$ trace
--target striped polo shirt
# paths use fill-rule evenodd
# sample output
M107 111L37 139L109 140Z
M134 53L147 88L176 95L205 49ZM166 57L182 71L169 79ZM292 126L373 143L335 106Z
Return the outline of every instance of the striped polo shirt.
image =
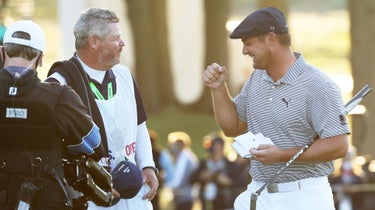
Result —
M297 58L296 61L279 81L274 82L268 75L265 70L254 70L251 76L243 87L240 93L233 100L237 109L238 116L248 124L248 130L255 134L260 132L266 137L271 138L275 145L281 148L292 148L307 145L317 134L321 138L333 137L333 136L350 133L346 119L343 115L343 102L340 90L336 84L324 73L306 62L301 54L294 53ZM276 183L293 181L311 177L326 176L333 172L333 162L318 163L320 164L298 163L294 163L279 176L275 181ZM250 174L254 180L266 182L286 163L280 163L273 165L264 165L258 161L251 160Z

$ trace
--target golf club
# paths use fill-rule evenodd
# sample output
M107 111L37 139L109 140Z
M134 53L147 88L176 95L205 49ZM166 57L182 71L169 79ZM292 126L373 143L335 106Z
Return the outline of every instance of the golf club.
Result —
M250 210L256 210L256 202L258 197L265 188L271 183L286 169L299 157L307 150L318 137L315 138L315 139L308 144L301 148L284 166L277 171L277 173L272 176L270 180L261 186L256 192L251 194L250 203ZM372 87L368 84L366 84L361 90L346 103L343 109L343 114L345 115L347 114L356 106L372 91Z

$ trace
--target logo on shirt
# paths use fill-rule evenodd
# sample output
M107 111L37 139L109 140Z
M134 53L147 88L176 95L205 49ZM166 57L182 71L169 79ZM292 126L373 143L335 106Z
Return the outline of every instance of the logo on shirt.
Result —
M339 115L340 121L342 126L343 125L347 125L348 124L346 118L346 116L344 115Z
M135 154L135 152L136 142L133 142L125 146L125 153L128 157L129 156L133 154Z
M17 87L10 87L9 90L9 95L14 96L17 94Z
M289 103L291 99L282 98L282 100L286 105L287 109L288 107Z

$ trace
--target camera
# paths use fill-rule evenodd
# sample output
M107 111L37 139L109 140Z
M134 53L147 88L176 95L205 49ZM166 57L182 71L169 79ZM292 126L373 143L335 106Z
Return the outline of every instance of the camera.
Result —
M81 158L69 160L65 159L63 161L65 178L69 185L71 185L74 189L83 193L89 200L93 201L96 205L101 206L111 206L114 198L113 194L111 193L112 189L112 177L110 173L105 168L101 166L94 160L86 156L82 156Z

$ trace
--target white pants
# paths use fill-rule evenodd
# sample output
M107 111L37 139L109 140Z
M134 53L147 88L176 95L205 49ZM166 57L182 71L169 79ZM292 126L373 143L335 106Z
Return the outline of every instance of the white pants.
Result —
M93 202L89 201L88 203L89 205L88 210L153 210L153 207L151 202L147 200L143 200L142 198L150 189L148 185L144 184L136 196L130 199L120 199L120 201L113 206L111 207L106 207L96 206Z
M317 178L311 178L300 180L296 182L283 183L280 187L282 192L276 192L272 193L268 192L267 187L264 189L258 197L256 205L256 210L305 210L334 210L334 204L332 190L328 181L327 177L319 177ZM250 210L250 202L251 194L257 191L264 183L262 182L252 181L248 186L246 191L240 194L236 199L234 205L234 210ZM296 189L295 186L299 186Z

